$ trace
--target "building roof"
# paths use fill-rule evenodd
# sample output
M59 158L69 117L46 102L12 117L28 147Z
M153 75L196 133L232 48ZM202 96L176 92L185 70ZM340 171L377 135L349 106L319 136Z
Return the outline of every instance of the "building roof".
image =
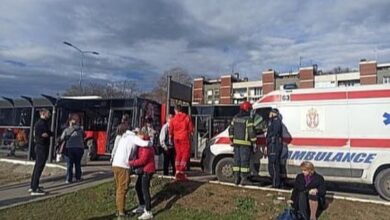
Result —
M381 63L383 64L379 64L378 63L377 68L383 68L390 67L390 63Z

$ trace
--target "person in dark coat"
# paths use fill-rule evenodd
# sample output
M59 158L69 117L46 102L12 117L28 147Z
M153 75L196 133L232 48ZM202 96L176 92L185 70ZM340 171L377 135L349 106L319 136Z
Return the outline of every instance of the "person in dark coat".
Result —
M267 130L266 138L267 146L268 166L268 170L272 180L272 188L281 188L280 156L283 150L282 133L283 129L281 119L279 116L279 111L273 108L269 114L269 124Z
M54 135L50 129L49 121L51 114L49 110L45 109L40 109L40 119L36 122L34 126L35 148L35 152L36 158L34 167L31 180L31 187L29 190L32 196L38 196L46 194L39 185L39 181L47 160L48 158L50 143L50 138Z
M319 174L315 171L314 166L311 162L303 161L300 166L302 173L298 174L295 180L294 187L291 198L293 205L294 209L300 212L305 218L305 219L316 220L318 215L319 211L324 209L325 204L325 200L326 188L324 178Z

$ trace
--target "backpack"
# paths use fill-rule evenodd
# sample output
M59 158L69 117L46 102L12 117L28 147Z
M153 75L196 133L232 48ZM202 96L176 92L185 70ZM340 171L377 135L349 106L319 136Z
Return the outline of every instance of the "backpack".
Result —
M306 220L306 218L298 211L292 208L286 208L277 218L277 220Z

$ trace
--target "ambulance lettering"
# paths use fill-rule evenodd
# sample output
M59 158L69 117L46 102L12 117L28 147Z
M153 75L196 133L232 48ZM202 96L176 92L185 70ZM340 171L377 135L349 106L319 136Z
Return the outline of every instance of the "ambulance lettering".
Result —
M288 158L290 160L296 160L300 161L305 160L322 161L327 162L358 163L362 163L371 164L378 154L374 153L361 153L339 152L327 152L305 151L289 151Z
M386 112L383 114L384 119L385 117L384 121L383 121L385 125L389 125L390 123L390 114Z

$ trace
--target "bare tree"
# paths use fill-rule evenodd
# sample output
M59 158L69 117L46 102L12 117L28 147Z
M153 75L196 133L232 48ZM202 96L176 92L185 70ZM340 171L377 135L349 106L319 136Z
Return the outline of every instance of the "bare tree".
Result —
M96 96L100 96L104 98L129 98L134 96L138 94L138 89L135 82L131 81L118 81L116 82L110 82L105 84L101 83L90 83L85 85L81 88L77 85L73 85L66 90L63 94L65 96L89 96L93 95Z
M332 69L333 70L326 71L322 71L323 74L331 74L346 73L358 71L347 67L343 68L343 67L338 66Z
M162 103L166 101L167 93L167 78L168 76L172 76L172 80L173 80L186 85L191 85L193 80L192 76L185 69L178 67L176 67L169 70L165 71L164 72L159 79L156 86L151 92L142 94L142 97L148 98L156 101L160 103Z

